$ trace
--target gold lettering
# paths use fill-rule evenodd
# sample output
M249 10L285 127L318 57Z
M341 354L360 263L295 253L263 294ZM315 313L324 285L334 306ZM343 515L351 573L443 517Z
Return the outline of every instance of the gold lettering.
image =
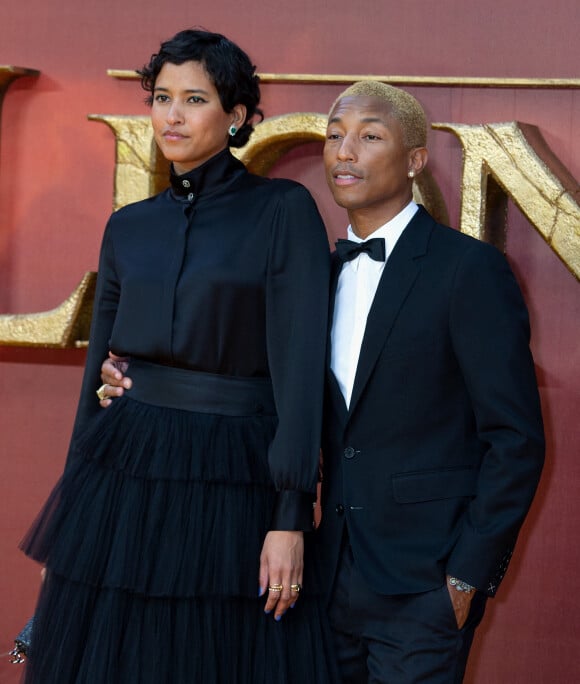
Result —
M460 226L462 231L480 239L491 242L504 249L507 229L506 216L508 195L576 278L580 280L580 186L550 149L536 126L515 122L480 125L466 125L442 123L434 124L434 128L453 132L461 141L463 148L462 200Z
M90 120L103 122L111 128L115 135L115 160L113 202L113 211L125 205L144 199L158 192L167 182L167 164L163 170L158 168L160 162L153 136L150 117L141 116L89 115Z
M26 314L6 314L0 316L0 345L27 347L66 348L85 346L88 337L96 279L96 272L86 272L80 283L70 296L61 304L53 310L38 313Z

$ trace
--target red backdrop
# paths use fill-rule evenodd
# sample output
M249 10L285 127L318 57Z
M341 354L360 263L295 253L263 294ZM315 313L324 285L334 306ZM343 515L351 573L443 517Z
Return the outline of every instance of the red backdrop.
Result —
M381 0L276 3L215 1L202 9L182 0L144 7L138 1L85 3L61 0L57 10L38 0L22 0L0 10L0 63L40 69L41 77L16 81L5 96L0 133L0 313L34 312L54 307L71 292L85 271L95 269L102 230L113 202L114 138L107 126L87 120L87 114L144 114L143 95L137 84L107 77L106 69L142 66L161 41L184 27L198 25L225 33L246 48L262 72L571 78L577 76L578 0L559 0L548 7L544 0L491 0L485 4L463 1L386 3ZM466 681L475 684L569 682L580 681L580 665L577 658L580 520L579 479L580 290L578 283L515 208L511 207L508 255L528 301L533 327L533 342L548 435L548 458L544 476L509 573L478 634ZM38 568L19 553L16 546L62 469L82 374L83 352L0 348L0 654L8 650L15 633L33 610L39 577ZM576 178L580 178L580 91L531 89L410 88L423 103L433 122L479 123L518 120L538 125L550 146ZM299 179L312 190L326 219L331 239L344 233L346 216L333 205L324 185L317 143L290 152L272 172ZM431 168L447 202L452 224L457 225L460 198L461 147L453 135L440 131L430 134ZM300 111L325 112L341 87L265 84L262 101L267 116ZM19 670L0 657L0 683L16 682Z

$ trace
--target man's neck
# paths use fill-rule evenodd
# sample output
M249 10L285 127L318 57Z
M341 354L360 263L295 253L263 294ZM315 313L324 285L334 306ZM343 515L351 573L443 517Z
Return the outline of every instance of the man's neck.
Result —
M360 239L365 240L375 231L390 221L402 211L409 203L412 199L412 193L411 195L393 205L377 207L367 207L348 211L349 220L353 231Z

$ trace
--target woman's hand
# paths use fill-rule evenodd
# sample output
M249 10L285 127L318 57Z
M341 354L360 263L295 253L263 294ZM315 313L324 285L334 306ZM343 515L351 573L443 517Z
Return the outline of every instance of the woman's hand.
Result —
M298 599L303 577L303 564L304 544L303 533L299 531L270 531L266 536L260 558L260 568L259 581L260 595L267 593L267 599L264 612L269 613L274 610L274 618L279 621L288 608L293 606Z
M103 384L99 390L99 396L106 397L99 402L102 408L108 407L111 403L113 398L122 396L125 389L130 389L132 385L131 379L124 375L129 365L129 358L117 356L109 351L109 357L103 363L101 367L101 377Z

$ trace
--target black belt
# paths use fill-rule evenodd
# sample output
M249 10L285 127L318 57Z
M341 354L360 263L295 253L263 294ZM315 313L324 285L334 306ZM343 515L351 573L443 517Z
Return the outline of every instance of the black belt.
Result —
M126 375L133 380L132 388L124 391L127 397L144 403L189 411L234 416L265 415L277 415L270 378L253 378L221 375L156 364L132 358Z

